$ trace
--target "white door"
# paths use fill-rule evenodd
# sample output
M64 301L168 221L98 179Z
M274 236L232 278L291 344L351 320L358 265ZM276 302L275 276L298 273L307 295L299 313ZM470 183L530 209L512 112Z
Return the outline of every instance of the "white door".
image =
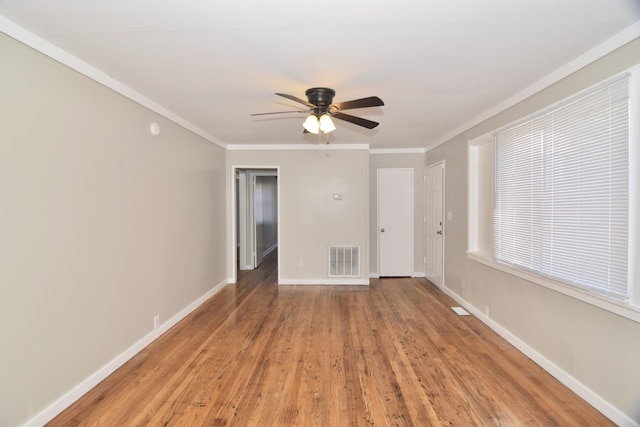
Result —
M439 287L443 287L443 247L444 243L443 234L444 230L443 215L443 203L444 163L438 163L425 169L425 203L426 225L426 268L425 275L427 279Z
M257 176L253 175L253 186L254 216L253 220L254 234L254 244L253 248L254 256L254 268L257 268L263 262L263 210L262 199L263 185L262 176Z
M237 217L236 217L238 228L237 239L238 252L239 258L238 262L240 270L248 270L253 269L254 258L251 240L251 229L248 228L250 223L251 212L248 203L250 199L249 191L249 187L247 183L247 171L240 170L238 173L236 195L237 193Z
M395 277L412 276L413 270L413 169L399 168L391 169L378 169L377 195L378 207L378 252L379 256L378 267L380 277Z

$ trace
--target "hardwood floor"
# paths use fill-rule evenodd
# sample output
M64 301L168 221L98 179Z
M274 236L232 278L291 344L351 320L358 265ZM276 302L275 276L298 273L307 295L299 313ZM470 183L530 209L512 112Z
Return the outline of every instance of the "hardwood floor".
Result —
M52 421L49 426L286 426L290 425L345 426L495 426L579 426L608 425L612 423L472 316L457 316L450 308L455 303L424 279L373 279L370 287L278 286L274 253L256 271L240 273L237 285L229 285Z

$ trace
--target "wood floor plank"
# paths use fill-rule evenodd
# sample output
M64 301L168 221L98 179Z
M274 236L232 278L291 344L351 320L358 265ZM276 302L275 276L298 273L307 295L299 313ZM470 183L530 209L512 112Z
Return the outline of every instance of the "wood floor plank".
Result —
M454 302L424 279L373 279L370 286L277 286L276 252L255 271L239 272L238 283L222 290L49 423L49 426L362 426L499 426L508 425L549 426L608 426L612 423L473 316L459 316L450 309Z

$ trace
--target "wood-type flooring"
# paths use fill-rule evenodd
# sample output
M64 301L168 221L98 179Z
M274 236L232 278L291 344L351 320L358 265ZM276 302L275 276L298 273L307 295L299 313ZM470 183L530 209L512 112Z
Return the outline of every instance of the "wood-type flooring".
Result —
M237 284L227 286L50 422L49 426L474 426L610 426L611 422L473 316L458 316L450 307L458 305L425 279L397 278L371 280L371 286L277 286L276 256L273 252L256 271L240 272Z

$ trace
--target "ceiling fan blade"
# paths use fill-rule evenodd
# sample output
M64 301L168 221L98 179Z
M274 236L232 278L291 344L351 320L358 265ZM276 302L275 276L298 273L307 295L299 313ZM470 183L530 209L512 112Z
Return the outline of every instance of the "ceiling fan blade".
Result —
M361 108L371 107L378 106L383 106L384 102L380 98L376 96L372 96L370 97L364 98L332 104L332 106L339 110L343 110Z
M305 105L310 108L316 108L316 105L310 103L306 101L292 95L280 93L275 93L276 95L281 96L294 101L302 104Z
M330 115L338 119L353 123L360 126L370 129L372 129L379 125L379 123L366 119L354 116L337 111L332 111L334 112L330 112Z
M271 112L259 113L255 113L249 114L252 116L270 115L275 114L295 113L309 113L309 110L290 110L288 111Z

